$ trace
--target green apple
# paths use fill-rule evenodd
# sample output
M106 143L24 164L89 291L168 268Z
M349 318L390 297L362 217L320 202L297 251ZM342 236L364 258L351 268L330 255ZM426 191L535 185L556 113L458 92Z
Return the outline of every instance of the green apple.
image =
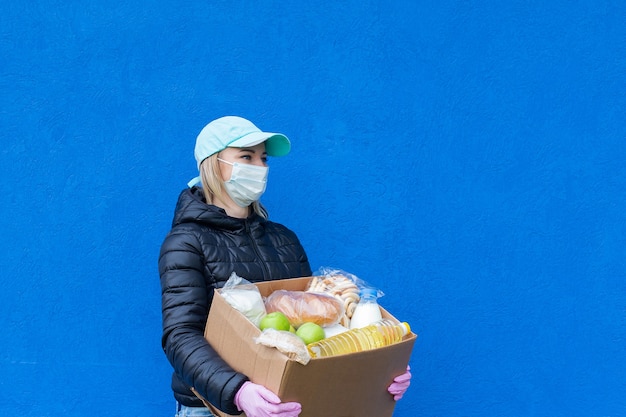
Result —
M278 330L289 331L291 326L291 325L288 319L283 313L277 311L266 314L260 321L259 326L260 330L264 330L268 328L272 328Z
M296 331L296 335L300 337L307 345L321 340L325 338L325 332L323 328L319 325L315 323L311 322L304 322Z

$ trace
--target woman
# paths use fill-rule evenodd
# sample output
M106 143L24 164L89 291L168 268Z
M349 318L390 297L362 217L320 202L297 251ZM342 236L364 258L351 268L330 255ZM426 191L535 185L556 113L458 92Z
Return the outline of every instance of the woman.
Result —
M192 416L213 416L193 392L192 388L217 408L229 414L238 414L244 411L248 417L267 416L290 417L300 415L300 403L284 402L266 388L252 382L225 363L204 338L205 325L215 288L222 288L232 273L253 282L311 275L311 269L305 252L296 235L284 226L270 221L259 200L265 189L268 173L267 156L285 156L290 150L290 141L282 134L263 132L248 120L228 115L209 123L196 139L195 156L200 173L179 196L172 227L162 245L159 260L162 294L163 333L162 344L168 359L174 368L172 387L177 404L177 417ZM399 396L397 388L388 388L392 395Z

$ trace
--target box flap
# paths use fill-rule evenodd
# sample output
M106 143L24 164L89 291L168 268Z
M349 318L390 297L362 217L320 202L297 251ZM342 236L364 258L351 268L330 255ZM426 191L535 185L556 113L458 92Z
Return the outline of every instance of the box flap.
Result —
M256 344L255 340L260 334L260 330L241 313L230 306L226 300L216 291L205 331L205 336L219 355L237 371L247 375L253 382L263 385L274 392L278 392L286 364L290 360L287 356L272 348ZM234 333L239 337L233 338Z

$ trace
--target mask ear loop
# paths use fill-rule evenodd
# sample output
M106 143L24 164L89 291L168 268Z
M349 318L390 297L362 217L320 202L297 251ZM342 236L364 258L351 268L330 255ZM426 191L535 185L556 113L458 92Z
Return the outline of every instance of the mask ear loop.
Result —
M225 163L229 165L234 166L235 164L231 162L224 160L218 157L217 160L221 162Z
M189 188L193 188L195 186L201 186L202 184L201 180L201 176L197 176L197 177L192 178L187 184ZM217 160L231 165L235 165L234 164L219 158L219 152L218 155Z
M236 164L232 162L227 161L220 158L218 153L217 161L220 162L227 164L232 166L234 170ZM218 163L218 168L219 172L217 173L220 177L221 179L223 176L223 172L222 174L221 165L220 167ZM224 184L225 183L231 180L230 179L228 180L223 180ZM230 177L232 180L232 170L231 173Z

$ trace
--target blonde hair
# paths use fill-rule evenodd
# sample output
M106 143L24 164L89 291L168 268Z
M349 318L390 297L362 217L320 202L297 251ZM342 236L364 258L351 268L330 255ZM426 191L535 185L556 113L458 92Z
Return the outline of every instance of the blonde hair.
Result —
M209 204L214 204L215 200L222 200L222 197L226 192L222 178L221 170L218 158L218 154L216 153L204 159L200 165L200 174L202 186L206 202ZM268 211L263 207L259 201L255 201L251 205L254 212L264 219L268 219Z

